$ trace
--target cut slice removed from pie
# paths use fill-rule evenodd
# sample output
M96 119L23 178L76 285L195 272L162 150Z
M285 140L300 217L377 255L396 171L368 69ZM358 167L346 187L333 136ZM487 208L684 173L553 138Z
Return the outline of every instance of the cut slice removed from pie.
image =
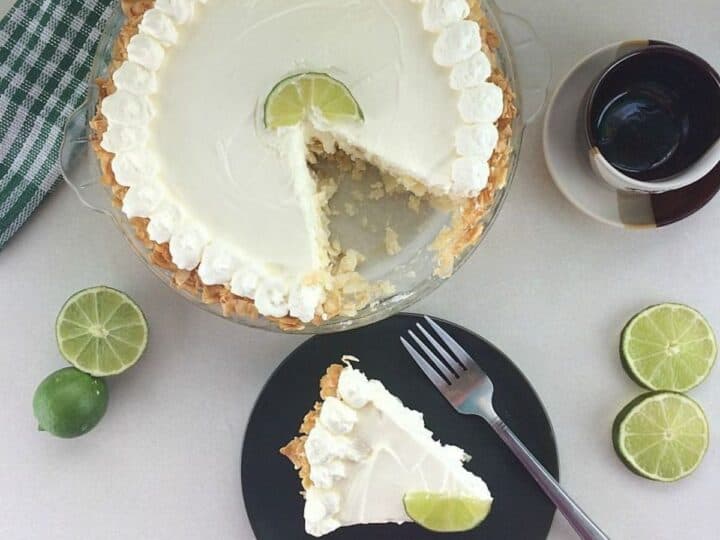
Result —
M379 381L369 379L351 364L353 357L343 357L344 365L332 364L320 381L321 399L305 417L300 428L300 434L279 451L290 459L299 472L305 499L304 516L306 533L319 537L341 527L362 524L391 523L399 524L412 521L407 509L415 510L421 525L435 525L435 530L451 531L455 518L461 531L480 523L491 509L492 497L484 481L463 467L469 456L460 448L437 441L425 425L422 413L408 408Z

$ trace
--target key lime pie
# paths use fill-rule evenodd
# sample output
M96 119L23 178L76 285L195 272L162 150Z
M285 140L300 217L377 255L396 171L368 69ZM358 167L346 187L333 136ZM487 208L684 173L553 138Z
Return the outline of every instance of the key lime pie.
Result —
M476 0L140 0L122 4L128 19L117 40L109 79L98 81L101 101L92 125L104 180L112 189L114 199L150 251L151 262L173 273L175 284L211 303L221 303L226 315L266 316L288 330L341 315L349 316L392 289L390 284L368 282L358 270L362 255L330 238L328 203L337 187L324 180L317 163L328 161L360 171L375 167L394 188L442 205L452 216L431 247L437 252L437 276L448 277L456 257L480 238L483 217L504 184L509 170L511 125L516 112L513 93L497 65L495 51L500 42ZM401 249L396 241L388 243L391 254ZM391 228L377 233L394 240Z
M462 466L469 458L462 449L435 441L430 431L425 427L422 414L406 407L377 380L370 380L350 363L358 359L345 356L342 364L331 365L320 381L321 399L305 417L300 428L300 435L279 451L289 458L299 472L305 499L304 515L306 532L314 536L321 536L343 526L377 523L402 523L414 520L434 530L448 532L470 529L482 522L490 510L492 498L485 483ZM442 515L433 515L433 504L443 509Z

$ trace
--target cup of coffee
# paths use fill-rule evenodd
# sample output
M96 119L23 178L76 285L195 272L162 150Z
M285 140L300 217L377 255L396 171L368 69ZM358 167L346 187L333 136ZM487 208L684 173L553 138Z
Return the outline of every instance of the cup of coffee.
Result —
M616 189L649 193L660 193L685 187L703 178L720 162L720 76L706 61L685 49L664 42L649 42L647 47L640 48L619 59L605 70L590 91L585 114L591 164L599 177Z

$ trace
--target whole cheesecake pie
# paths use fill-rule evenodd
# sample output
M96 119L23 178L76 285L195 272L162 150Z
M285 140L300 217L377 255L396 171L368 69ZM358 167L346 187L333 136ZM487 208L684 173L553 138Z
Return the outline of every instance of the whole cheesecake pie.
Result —
M436 275L449 276L456 258L479 239L484 216L507 177L511 152L511 124L516 112L513 93L495 58L498 38L476 0L141 0L122 3L128 19L117 40L109 79L99 81L101 101L92 125L104 181L111 186L114 198L148 248L152 262L174 273L175 284L211 303L221 303L226 315L265 316L288 330L355 313L379 297L393 292L391 283L366 279L359 268L364 255L332 238L330 202L338 188L338 169L361 183L366 171L374 168L381 179L362 200L364 205L389 194L406 194L411 208L427 203L452 215L431 246L436 255ZM400 249L395 232L389 227L379 231L390 254Z

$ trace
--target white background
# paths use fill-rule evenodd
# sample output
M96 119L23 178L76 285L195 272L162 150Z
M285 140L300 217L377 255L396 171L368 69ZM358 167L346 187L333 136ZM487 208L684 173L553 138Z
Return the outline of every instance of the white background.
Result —
M248 539L252 538L241 495L239 459L245 424L257 393L272 370L303 338L269 334L228 323L191 306L157 281L136 257L108 219L83 209L65 185L60 185L0 255L0 368L0 539ZM718 539L717 517L720 488L720 372L691 394L703 405L715 429L709 453L697 474L674 485L656 484L633 476L615 459L610 440L610 426L617 411L640 391L621 370L617 353L618 332L631 314L649 304L673 299L698 307L720 331L720 200L714 201L701 213L665 230L640 232L616 230L589 220L565 201L550 180L541 152L540 125L529 128L517 178L495 228L470 262L455 277L414 309L454 320L496 343L523 369L545 402L556 431L564 486L614 539ZM53 336L55 315L69 293L99 283L125 290L139 301L151 322L151 339L147 354L133 370L111 381L111 404L106 417L92 433L77 440L59 440L37 431L30 406L35 386L50 372L63 366ZM503 7L529 19L551 51L555 82L585 55L606 44L625 39L649 37L681 43L720 67L720 6L716 0L663 1L655 0L502 0ZM556 540L575 537L559 515L549 537Z

